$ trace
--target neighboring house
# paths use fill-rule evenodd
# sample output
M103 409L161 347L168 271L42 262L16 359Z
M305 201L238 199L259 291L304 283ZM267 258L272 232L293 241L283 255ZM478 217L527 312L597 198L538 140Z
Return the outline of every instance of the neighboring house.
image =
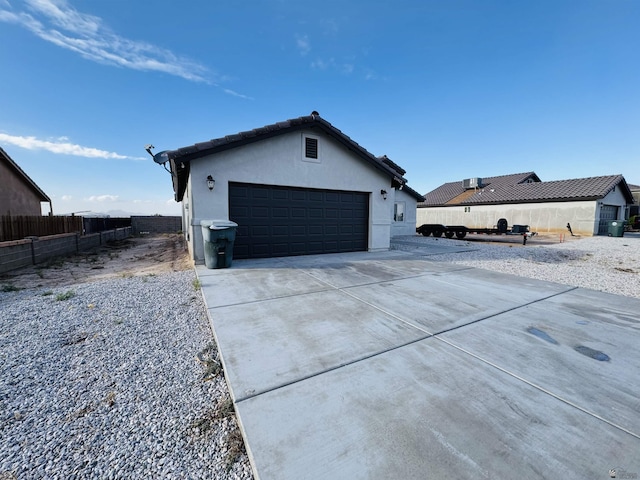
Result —
M42 216L42 211L41 202L49 203L49 214L52 214L52 205L50 199L35 183L10 157L1 147L0 149L0 215L14 216Z
M390 236L415 234L416 205L423 197L406 185L405 171L386 157L374 156L314 112L309 115L159 154L170 164L176 201L183 203L183 224L191 255L198 264L204 260L201 220L228 219L238 224L233 258L255 258L343 252L384 250L390 248Z
M540 233L567 232L567 224L571 225L573 233L583 235L607 234L610 220L623 220L628 215L627 206L634 200L623 175L616 175L544 182L533 172L517 174L485 178L474 178L447 183L426 194L424 202L418 204L417 226L428 223L484 228L495 226L499 218L505 218L510 225L518 224L529 225L532 230Z
M640 214L640 186L638 185L628 184L628 185L633 197L633 201L630 207L629 216L636 216Z

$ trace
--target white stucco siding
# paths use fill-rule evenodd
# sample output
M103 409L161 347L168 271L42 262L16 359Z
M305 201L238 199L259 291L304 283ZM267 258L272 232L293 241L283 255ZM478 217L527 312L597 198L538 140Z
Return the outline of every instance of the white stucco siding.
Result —
M187 248L189 252L190 258L195 258L193 254L195 245L194 244L194 230L191 226L192 222L191 213L193 209L190 180L186 188L181 205L182 207L182 222L183 230L187 244Z
M582 235L592 235L597 232L598 217L596 215L597 201L583 201L579 202L560 202L538 203L495 205L473 205L465 212L465 206L438 207L418 208L416 226L428 223L451 225L462 225L472 228L494 228L501 217L507 219L509 225L529 225L531 230L540 233L550 233L567 232L566 224L570 223L574 233Z
M626 218L624 216L626 204L626 200L619 188L616 188L610 192L603 198L598 202L598 212L597 216L599 219L599 210L600 206L605 205L618 206L618 220L623 220Z
M394 208L391 209L391 236L408 235L412 235L416 233L417 211L416 205L417 205L416 199L411 195L402 190L389 190L390 195L387 201L392 200L392 194L394 198L392 203L401 203L404 207L404 217L402 221L394 220Z
M229 182L235 182L335 190L370 192L368 250L388 250L393 211L393 195L388 196L386 202L379 193L383 188L392 194L389 177L366 163L333 139L315 131L301 131L282 135L215 154L192 161L188 189L190 193L190 219L193 241L194 260L203 262L203 243L199 225L202 219L229 219L228 190ZM304 135L318 138L319 159L315 160L304 159ZM206 179L209 174L216 180L214 191L208 191Z

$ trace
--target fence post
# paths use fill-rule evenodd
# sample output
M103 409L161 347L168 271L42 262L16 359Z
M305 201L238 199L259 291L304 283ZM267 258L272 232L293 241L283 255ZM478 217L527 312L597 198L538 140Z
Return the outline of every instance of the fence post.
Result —
M32 265L36 265L35 245L35 241L39 238L38 237L32 236L25 238L31 241L31 249Z

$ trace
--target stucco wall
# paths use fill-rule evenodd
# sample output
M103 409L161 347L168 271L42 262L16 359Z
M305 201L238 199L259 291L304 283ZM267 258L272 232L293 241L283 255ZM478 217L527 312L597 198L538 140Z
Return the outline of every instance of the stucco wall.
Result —
M597 233L597 201L584 201L582 202L558 202L527 204L491 205L476 205L469 207L469 211L465 212L465 207L461 206L418 208L417 219L417 226L427 223L432 223L448 225L462 225L473 228L494 228L499 218L506 218L510 226L516 224L529 225L531 230L540 233L563 233L567 232L566 224L570 222L574 234L589 236Z
M333 139L319 132L311 131L301 131L282 135L192 161L189 181L183 205L186 220L190 226L188 237L190 250L195 261L200 263L204 260L202 235L200 229L200 221L204 219L228 219L228 183L235 182L365 192L370 192L368 249L371 251L389 249L395 190L391 189L389 177L356 157ZM319 139L319 160L314 162L304 159L303 146L305 134ZM216 180L214 191L207 190L206 179L209 174ZM390 193L385 201L380 194L382 188Z
M19 216L23 215L28 216L40 216L42 212L40 199L28 185L23 181L22 177L18 176L13 168L9 168L4 161L0 161L0 177L2 180L0 183L0 215L4 215Z
M408 235L416 234L415 233L417 218L416 198L402 190L399 191L387 189L390 195L387 201L390 201L392 196L394 197L394 203L400 203L404 204L404 217L403 221L394 221L394 212L393 205L391 205L391 236Z

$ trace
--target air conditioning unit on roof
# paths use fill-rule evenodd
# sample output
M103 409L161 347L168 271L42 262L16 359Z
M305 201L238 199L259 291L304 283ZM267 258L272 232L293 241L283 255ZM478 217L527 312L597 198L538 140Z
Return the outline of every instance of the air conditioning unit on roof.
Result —
M475 178L471 178L463 180L463 186L465 189L480 188L482 185L482 179L477 177L473 177Z

